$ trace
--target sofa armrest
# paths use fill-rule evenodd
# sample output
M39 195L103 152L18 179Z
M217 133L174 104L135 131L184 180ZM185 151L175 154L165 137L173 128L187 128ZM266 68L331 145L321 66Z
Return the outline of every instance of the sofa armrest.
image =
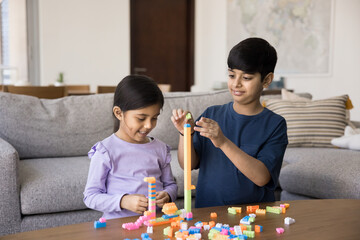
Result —
M20 231L21 216L20 209L20 204L19 193L20 189L19 174L19 157L17 152L11 144L4 140L5 139L0 138L0 217L0 236L14 233Z

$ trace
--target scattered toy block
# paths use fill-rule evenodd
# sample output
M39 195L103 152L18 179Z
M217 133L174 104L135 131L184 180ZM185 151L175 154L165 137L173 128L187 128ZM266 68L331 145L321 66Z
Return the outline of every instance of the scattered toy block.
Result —
M243 235L244 235L250 238L254 238L255 237L255 233L256 232L252 231L245 230L244 232L243 230Z
M256 209L255 213L259 215L265 215L266 213L266 209Z
M238 213L236 211L236 209L229 207L228 209L228 213L236 215L234 214Z
M147 233L153 233L153 226L147 226Z
M242 209L241 207L231 207L235 209L237 213L241 213Z
M252 213L256 211L256 209L259 209L259 205L254 205L252 206L247 206L247 212L248 212Z
M262 232L263 230L263 226L259 225L255 225L255 232Z
M266 208L266 212L274 213L279 214L283 211L279 208L278 208L267 206Z
M284 220L284 224L289 225L293 224L294 222L295 224L295 219L288 217L287 216Z
M213 212L210 214L210 218L217 218L217 213Z
M106 222L94 221L94 227L95 229L100 228L106 227Z
M284 232L284 228L276 228L276 232L280 234L283 234Z

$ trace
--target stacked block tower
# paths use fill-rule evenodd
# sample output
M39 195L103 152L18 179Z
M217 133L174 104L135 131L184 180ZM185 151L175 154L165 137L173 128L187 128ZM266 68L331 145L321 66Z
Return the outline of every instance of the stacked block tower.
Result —
M184 208L186 212L187 216L185 217L189 220L193 219L192 218L191 207L191 190L195 190L195 186L191 184L191 125L189 124L185 124L184 127L184 180ZM187 120L191 119L191 115L189 112L186 116Z
M145 180L143 181L148 182L148 202L149 202L148 206L148 210L149 211L145 212L145 216L150 216L150 219L152 219L156 217L156 181L155 177L147 177L143 179Z

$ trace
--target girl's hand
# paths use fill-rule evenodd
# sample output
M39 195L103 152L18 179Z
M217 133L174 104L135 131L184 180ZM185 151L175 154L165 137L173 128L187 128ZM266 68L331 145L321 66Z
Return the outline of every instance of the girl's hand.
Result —
M199 132L201 136L203 136L209 138L212 142L215 147L220 148L225 141L226 141L226 137L223 135L222 131L217 122L211 119L203 117L201 117L199 121L196 122L196 127L195 125L194 130Z
M190 124L192 129L194 128L194 122L193 118L189 119L186 118L187 113L191 113L182 109L173 109L172 113L171 120L178 131L183 134L184 132L184 126L187 122L188 123Z
M168 193L165 191L161 191L156 193L156 204L157 206L162 208L164 204L169 202L170 201L170 197Z
M128 195L124 195L121 200L120 202L120 206L122 209L126 209L139 214L143 214L147 209L148 205L148 200L145 195L139 194L130 194Z

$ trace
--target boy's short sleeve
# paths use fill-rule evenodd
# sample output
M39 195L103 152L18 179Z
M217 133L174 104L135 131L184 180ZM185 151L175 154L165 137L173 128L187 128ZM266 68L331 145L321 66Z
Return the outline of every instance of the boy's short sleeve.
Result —
M279 174L281 168L286 147L288 143L287 132L287 128L285 119L282 119L269 139L264 145L262 149L259 151L257 159L263 162L267 168L271 175L271 179L265 187L269 188L269 189L273 190L277 187Z

